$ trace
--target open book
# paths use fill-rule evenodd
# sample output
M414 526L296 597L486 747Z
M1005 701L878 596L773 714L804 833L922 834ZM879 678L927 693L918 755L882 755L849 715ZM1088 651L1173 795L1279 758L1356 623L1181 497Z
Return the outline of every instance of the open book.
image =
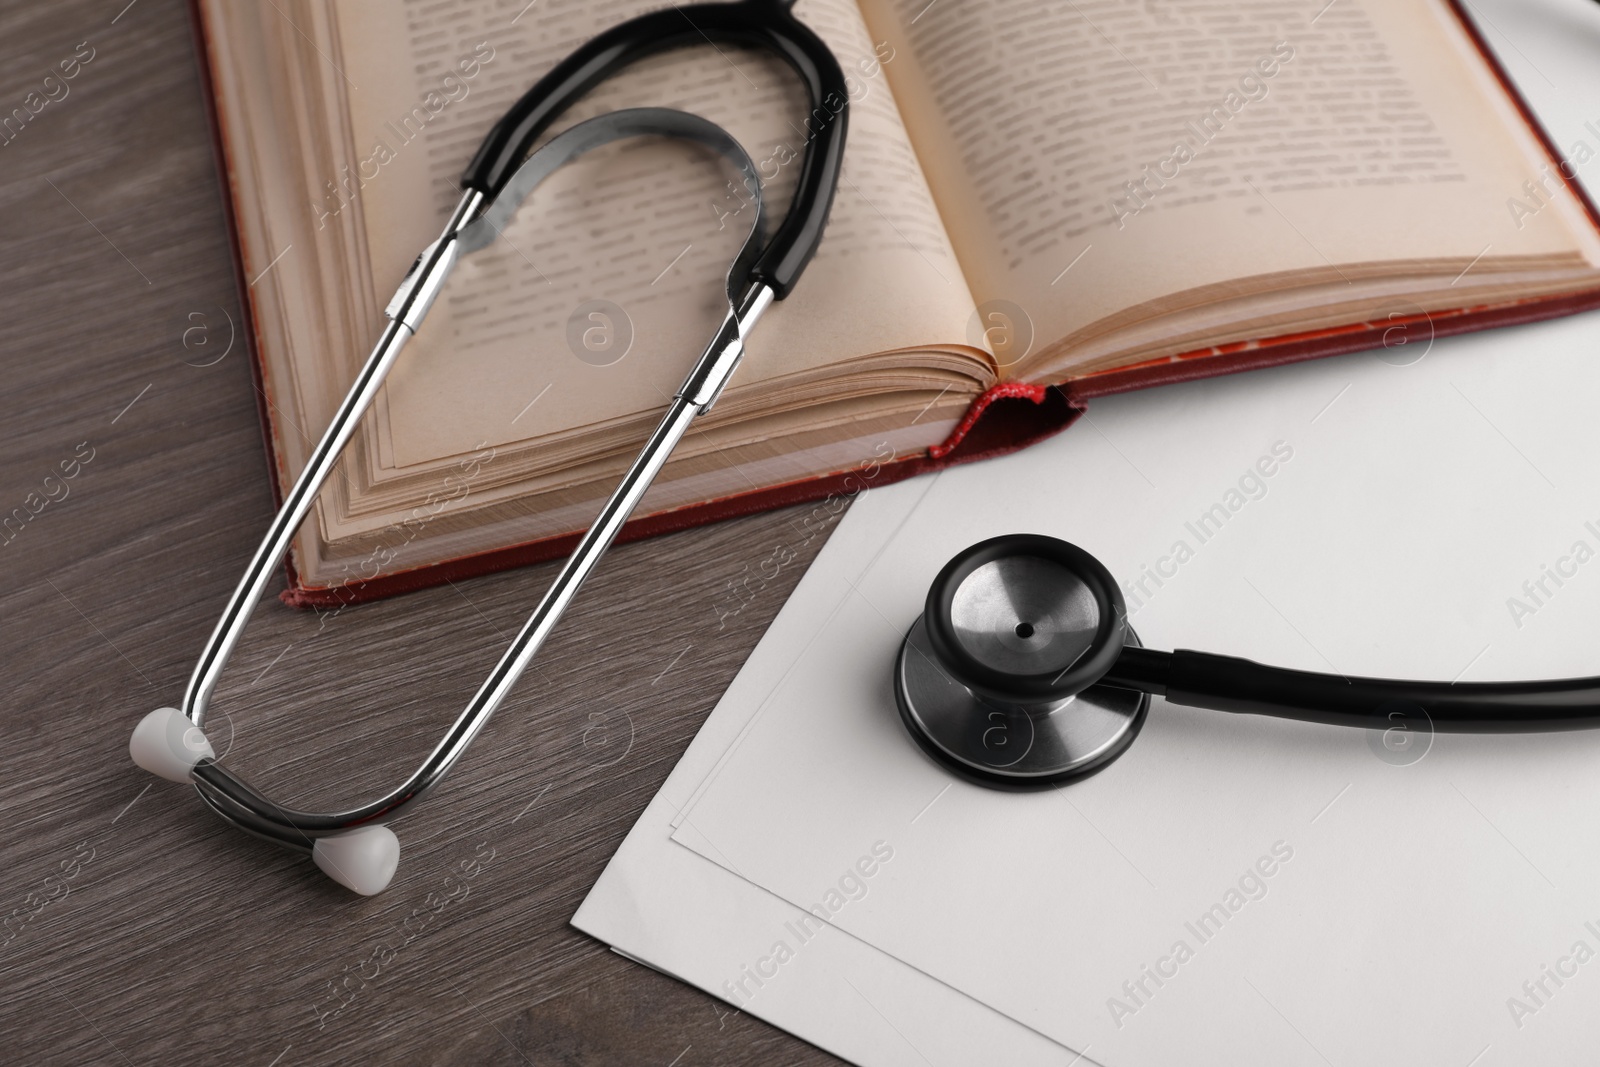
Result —
M1120 389L1561 313L1600 304L1600 223L1452 0L1193 0L1157 5L1111 0L800 0L795 12L829 42L849 77L851 99L845 171L822 248L794 293L765 316L726 395L686 438L645 500L625 538L836 493L1025 444L1068 423L1086 397ZM748 194L704 151L668 141L633 141L584 156L539 187L494 245L465 259L395 370L293 548L291 602L332 604L561 553L596 511L719 322L723 276L748 226ZM199 0L199 14L278 487L291 483L382 327L381 306L459 198L456 177L500 112L579 41L650 6L633 0ZM782 212L806 131L805 100L782 62L752 52L710 47L655 56L593 93L560 126L618 106L678 106L727 127L756 160L772 210Z

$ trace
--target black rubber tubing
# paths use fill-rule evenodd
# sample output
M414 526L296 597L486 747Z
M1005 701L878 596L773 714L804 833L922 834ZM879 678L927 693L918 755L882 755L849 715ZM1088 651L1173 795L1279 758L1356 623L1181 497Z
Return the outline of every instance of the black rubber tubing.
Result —
M802 80L811 106L804 124L807 140L789 212L751 268L750 280L771 286L777 299L787 297L821 242L840 175L847 131L849 91L841 68L827 45L789 11L794 0L741 0L735 3L704 3L660 10L612 27L580 47L539 80L492 128L462 176L462 185L494 198L535 142L572 103L597 84L638 59L670 49L713 43L748 45L773 52L784 59Z
M1543 732L1600 727L1600 677L1504 682L1452 683L1351 677L1272 667L1241 658L1180 649L1173 653L1126 646L1101 683L1160 695L1173 704L1231 712L1257 714L1330 725L1379 728L1391 713L1407 714L1420 707L1437 731L1473 733Z

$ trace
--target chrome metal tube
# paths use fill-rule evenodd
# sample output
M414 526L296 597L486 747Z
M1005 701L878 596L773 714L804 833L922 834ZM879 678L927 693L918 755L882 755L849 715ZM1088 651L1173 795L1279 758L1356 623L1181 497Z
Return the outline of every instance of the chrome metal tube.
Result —
M758 284L745 294L694 367L658 425L515 639L462 713L420 767L405 783L376 801L338 813L314 813L283 809L219 764L209 759L200 761L193 770L196 786L216 811L251 832L287 844L295 844L296 835L313 838L395 818L430 789L462 755L519 679L581 586L620 531L694 418L712 405L742 355L744 338L773 300L772 289Z
M423 299L431 300L454 261L454 243L461 228L473 217L482 201L483 195L473 189L462 197L440 237L414 266L390 310L391 319L296 482L290 490L217 623L190 677L180 709L197 727L203 727L206 709L227 659L246 628L253 609L345 447L412 332L405 324L413 306Z

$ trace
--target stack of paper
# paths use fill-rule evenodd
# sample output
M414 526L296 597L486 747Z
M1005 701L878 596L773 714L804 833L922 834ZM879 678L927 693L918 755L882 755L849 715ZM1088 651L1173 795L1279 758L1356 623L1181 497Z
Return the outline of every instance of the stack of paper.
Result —
M871 1066L990 1062L1022 1065L1063 1065L1086 1061L1054 1042L796 907L671 841L672 825L697 788L752 721L763 698L779 680L788 664L761 656L758 648L614 857L575 918L573 924L632 957L679 978L853 1062ZM811 642L818 626L798 596L787 604L763 639L761 648L799 648ZM842 522L815 566L872 554L870 546L883 535L874 522ZM875 510L892 525L910 511L920 495L915 491L873 498Z

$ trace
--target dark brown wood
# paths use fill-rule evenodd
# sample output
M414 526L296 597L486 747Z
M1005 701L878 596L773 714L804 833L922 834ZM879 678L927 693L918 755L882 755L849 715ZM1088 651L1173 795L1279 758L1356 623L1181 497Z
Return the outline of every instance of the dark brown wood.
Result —
M148 709L177 702L196 654L269 518L271 504L249 369L228 331L239 315L186 13L179 0L72 0L0 6L0 120L44 90L44 76L87 40L95 57L0 149L0 518L22 514L0 532L0 658L4 671L0 798L0 1059L9 1063L187 1063L738 1064L810 1065L837 1060L607 950L566 923L821 544L791 512L765 515L619 548L584 593L532 673L438 792L400 825L405 861L389 893L363 901L330 884L304 861L228 829L182 788L151 780L127 759L128 732ZM212 736L234 746L229 761L291 803L350 803L389 786L418 762L469 697L554 572L544 565L319 616L263 603L219 693ZM774 579L750 578L780 544L796 556ZM93 451L67 480L59 467Z

